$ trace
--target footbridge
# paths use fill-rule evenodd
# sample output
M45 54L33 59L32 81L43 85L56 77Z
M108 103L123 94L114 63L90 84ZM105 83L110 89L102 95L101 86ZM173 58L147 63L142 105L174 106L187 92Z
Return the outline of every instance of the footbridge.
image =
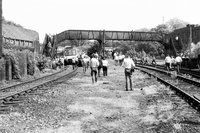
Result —
M43 49L43 53L45 53L44 51L50 51L52 52L48 55L51 55L51 57L54 57L55 53L55 50L59 43L60 43L66 40L97 40L102 46L102 48L104 48L105 40L109 40L128 41L155 41L165 44L164 42L166 42L166 35L157 33L155 32L145 32L127 31L114 31L96 30L67 30L53 36L52 46L51 50L47 48L48 41L49 41L47 36L43 44Z
M105 40L111 40L128 41L154 41L163 42L163 36L155 32L144 32L126 31L117 31L93 30L67 30L63 32L56 35L57 41L57 43L59 43L66 40L99 40L103 42Z

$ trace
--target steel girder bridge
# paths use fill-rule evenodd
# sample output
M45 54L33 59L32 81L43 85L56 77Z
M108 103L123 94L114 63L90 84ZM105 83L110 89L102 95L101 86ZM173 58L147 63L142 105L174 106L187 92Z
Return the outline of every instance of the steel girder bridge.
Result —
M54 35L54 39L53 43L51 56L53 57L55 52L55 50L59 43L60 43L66 40L97 40L104 48L105 40L109 40L128 41L156 41L162 43L163 45L165 41L166 43L166 39L164 34L160 34L155 32L144 32L126 31L114 31L96 30L67 30L58 34ZM43 41L46 43L45 45L43 42L43 50L44 50L47 43L47 41Z

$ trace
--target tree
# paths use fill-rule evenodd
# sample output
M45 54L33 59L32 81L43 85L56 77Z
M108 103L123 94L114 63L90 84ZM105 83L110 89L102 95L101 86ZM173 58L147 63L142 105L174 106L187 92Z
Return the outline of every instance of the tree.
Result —
M179 19L175 18L171 19L165 24L168 26L169 31L171 31L171 32L177 29L181 28L186 27L187 23L188 25L189 23Z
M166 34L170 33L170 31L167 25L165 24L161 24L157 26L155 27L157 28L153 28L149 31L157 32L161 34Z
M145 32L149 32L150 30L146 28L142 28L135 31Z

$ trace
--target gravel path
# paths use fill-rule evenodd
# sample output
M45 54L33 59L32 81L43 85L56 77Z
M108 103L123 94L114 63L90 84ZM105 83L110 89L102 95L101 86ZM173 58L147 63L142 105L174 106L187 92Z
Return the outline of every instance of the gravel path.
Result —
M72 79L64 81L59 81L45 91L39 91L34 95L27 96L28 100L23 102L20 106L12 108L12 112L3 114L0 115L0 132L5 133L156 133L154 132L163 133L189 133L191 132L196 133L200 132L200 115L182 100L174 95L174 93L167 88L148 76L136 70L133 74L133 79L134 91L125 91L125 80L123 71L123 67L111 65L115 62L110 61L111 66L109 68L108 77L99 77L97 83L93 84L92 83L89 70L83 75L82 68L78 69L79 73Z

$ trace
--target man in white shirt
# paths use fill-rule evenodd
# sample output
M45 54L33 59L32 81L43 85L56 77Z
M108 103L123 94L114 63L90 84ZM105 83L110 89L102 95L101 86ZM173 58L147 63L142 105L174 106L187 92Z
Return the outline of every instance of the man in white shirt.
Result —
M130 87L131 92L133 90L132 87L132 80L131 76L132 74L132 70L131 69L135 67L135 63L133 61L130 57L129 55L125 55L125 58L122 64L123 67L125 67L125 73L126 87L126 91L128 91L128 81L127 81L129 77Z
M95 82L97 82L97 69L99 65L99 62L96 55L93 55L91 61L90 61L91 75L92 79L92 83L94 83L94 80L93 75L95 78Z
M88 60L87 56L84 56L82 60L83 72L84 73L85 73L87 68L88 68L88 64L89 60Z
M103 72L103 76L107 76L108 62L105 58L104 56L102 59Z
M171 58L168 53L165 59L165 64L168 72L169 72L171 64Z
M75 69L76 65L76 57L72 57L72 65L73 71Z
M178 53L177 56L175 59L175 60L177 67L177 71L179 74L180 70L182 59L179 55Z

